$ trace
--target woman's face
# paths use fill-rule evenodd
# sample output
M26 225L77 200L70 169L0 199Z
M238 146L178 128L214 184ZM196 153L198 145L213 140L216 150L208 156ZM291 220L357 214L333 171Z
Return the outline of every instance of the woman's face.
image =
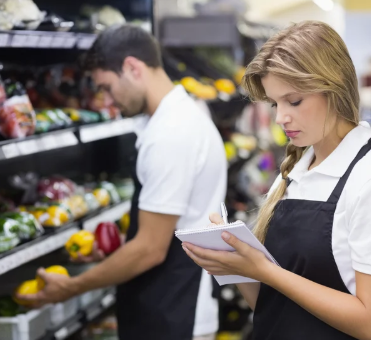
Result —
M286 134L294 145L300 147L304 147L318 144L334 129L336 122L336 116L333 112L328 114L328 102L326 97L321 94L305 94L299 93L287 83L272 74L269 74L262 78L262 83L269 101L276 110L276 123L282 126Z

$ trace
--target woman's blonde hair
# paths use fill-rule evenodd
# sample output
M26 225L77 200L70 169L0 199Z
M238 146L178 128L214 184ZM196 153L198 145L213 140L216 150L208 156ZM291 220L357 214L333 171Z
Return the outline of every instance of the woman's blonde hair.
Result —
M300 93L319 93L327 96L329 112L335 112L337 116L355 125L359 124L359 97L357 80L355 69L346 46L335 30L325 23L313 21L306 21L294 24L278 33L265 43L257 55L247 67L243 81L245 87L253 101L267 101L266 95L260 79L269 73L273 74L289 84ZM260 241L264 242L273 213L276 205L283 197L287 188L287 176L302 156L305 148L297 147L289 142L286 152L286 157L282 163L280 168L282 179L276 190L269 196L260 210L255 228L255 234Z

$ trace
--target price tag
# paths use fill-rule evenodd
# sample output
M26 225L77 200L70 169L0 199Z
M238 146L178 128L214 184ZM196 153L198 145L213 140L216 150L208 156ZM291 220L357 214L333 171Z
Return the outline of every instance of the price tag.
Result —
M224 92L219 92L218 98L221 100L225 102L229 102L231 100L231 96L228 94Z
M7 47L9 42L9 34L1 33L0 36L0 47Z
M59 135L57 137L60 144L65 147L75 145L79 144L78 143L78 141L76 137L73 132L65 132L67 133L62 133Z
M68 48L73 48L75 45L77 41L77 38L73 37L69 37L65 39L65 46L63 47Z
M16 144L15 143L11 143L11 144L4 145L2 148L2 150L4 154L5 158L7 158L7 159L16 157L20 155L19 151Z
M51 47L54 48L63 48L65 45L65 37L59 37L55 36L54 38L53 36Z
M60 340L65 339L69 334L68 328L66 327L64 327L62 328L56 332L54 334L55 339Z
M118 128L120 132L119 134L124 134L129 133L134 131L134 122L132 119L128 118L126 119L124 119L117 122Z
M53 36L41 36L41 37L38 43L38 47L41 48L49 48L51 46L53 38L51 37Z
M47 136L43 136L40 140L40 144L42 145L42 149L47 151L48 150L52 150L58 148L58 144L54 135L45 135Z
M90 49L94 42L96 38L95 36L90 36L92 37L85 37L81 38L78 42L78 48L81 49Z
M113 122L110 128L112 129L110 129L112 132L112 136L116 136L120 135L122 130L121 125L121 121L117 121Z
M22 155L26 155L36 153L39 151L37 142L34 140L28 140L30 141L18 142L17 145L19 150Z
M12 47L25 47L26 45L27 36L25 35L16 34L15 36L14 34L11 44Z
M102 306L105 308L107 308L112 305L115 300L115 299L114 295L110 294L109 294L105 296L101 301Z
M30 35L28 36L27 37L27 38L25 42L25 47L37 47L38 45L39 39L40 41L40 36L34 35Z

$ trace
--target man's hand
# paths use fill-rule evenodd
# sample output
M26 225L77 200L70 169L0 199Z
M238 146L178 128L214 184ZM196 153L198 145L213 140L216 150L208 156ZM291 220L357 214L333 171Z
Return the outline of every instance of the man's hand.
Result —
M87 256L81 255L79 252L77 258L70 257L70 261L72 262L79 263L90 263L99 262L103 261L106 257L106 256L103 251L98 248L98 243L94 241L93 249L91 254ZM125 244L126 240L126 235L124 234L120 234L121 244L121 246Z
M98 246L97 242L94 242L93 249L91 254L87 256L81 255L79 252L77 258L70 257L70 261L72 262L79 263L88 263L99 262L105 259L106 256L105 255L103 251L98 248Z
M47 304L52 303L56 303L65 301L73 297L75 294L73 290L73 278L63 275L46 273L44 268L40 268L36 274L46 283L44 289L36 294L28 295L17 295L17 298L30 302L33 308L39 308Z

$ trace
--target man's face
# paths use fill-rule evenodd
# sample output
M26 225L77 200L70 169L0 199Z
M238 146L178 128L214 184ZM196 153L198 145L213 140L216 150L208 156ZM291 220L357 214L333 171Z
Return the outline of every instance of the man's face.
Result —
M112 71L109 71L98 69L93 72L92 77L97 87L105 91L109 95L112 100L112 103L120 109L123 116L130 117L146 112L146 100L144 88L140 83L133 81L131 76L124 73L118 74Z

